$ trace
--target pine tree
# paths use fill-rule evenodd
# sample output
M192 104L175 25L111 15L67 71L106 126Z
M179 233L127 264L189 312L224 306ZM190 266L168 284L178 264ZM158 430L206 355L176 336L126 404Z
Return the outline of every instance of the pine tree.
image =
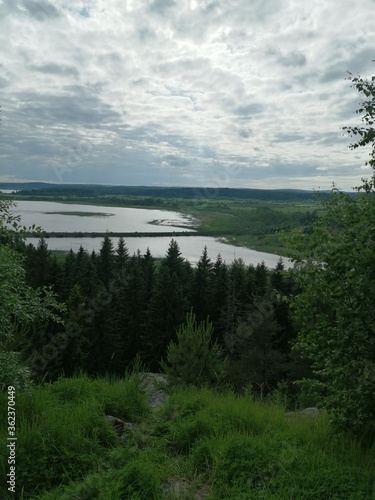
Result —
M222 381L226 375L227 362L224 358L222 349L216 341L212 342L213 324L207 320L198 325L194 314L191 310L186 317L185 323L178 328L176 341L172 341L168 344L166 359L161 362L162 368L166 374L172 378L175 382L179 381L189 385L191 384L199 386L209 384L215 384Z

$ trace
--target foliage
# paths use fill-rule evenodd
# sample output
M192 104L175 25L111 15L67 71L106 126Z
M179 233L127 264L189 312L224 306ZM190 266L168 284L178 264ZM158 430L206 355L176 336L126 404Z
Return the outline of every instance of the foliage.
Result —
M213 328L212 323L207 320L197 325L195 314L192 311L186 315L186 323L180 326L177 332L177 342L171 341L168 347L166 359L161 365L166 374L176 381L179 380L187 384L201 385L221 382L226 374L227 361L223 357L223 352L217 341L212 342L212 336Z
M375 168L375 98L375 76L365 79L359 76L355 77L350 72L349 80L353 82L353 87L360 93L364 95L365 100L361 102L360 107L355 113L362 115L361 120L364 126L358 127L342 127L353 137L359 136L359 140L350 146L353 150L363 146L371 145L370 157L371 159L367 163L373 168Z
M34 232L38 233L40 231L40 227L36 227L35 224L28 228L20 223L20 215L15 215L12 211L15 205L11 200L3 199L0 195L0 243L5 244L16 244L23 240L27 232Z
M56 300L56 296L47 288L33 289L26 283L26 275L23 265L23 260L14 247L19 240L21 234L17 232L19 228L19 222L17 217L13 217L9 211L11 204L4 202L0 202L0 227L2 239L0 246L0 348L1 352L0 363L0 386L12 385L23 388L29 384L29 370L21 364L16 346L28 333L31 327L43 328L50 321L61 322L60 315L64 308ZM12 221L12 230L8 229L8 224Z
M311 360L315 375L315 381L306 383L314 385L321 404L332 412L336 422L340 425L357 431L374 423L375 415L375 311L373 305L373 294L375 279L375 223L374 174L370 180L363 180L363 185L358 188L355 197L341 192L334 187L329 200L324 203L324 212L314 226L311 234L297 234L292 242L293 247L304 252L305 258L297 260L298 266L295 278L302 292L293 298L291 304L301 326L297 347ZM363 114L364 127L346 128L354 135L358 134L362 137L352 148L369 144L372 148L370 164L374 167L374 160L375 77L370 80L352 78L355 88L370 99L364 102L358 112Z

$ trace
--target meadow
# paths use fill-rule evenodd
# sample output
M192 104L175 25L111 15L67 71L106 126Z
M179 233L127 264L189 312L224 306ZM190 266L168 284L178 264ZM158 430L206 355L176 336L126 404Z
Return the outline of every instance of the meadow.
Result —
M226 390L167 386L168 400L156 410L150 407L138 373L133 373L122 379L90 379L83 374L70 379L60 379L51 384L43 384L17 396L17 495L9 495L2 481L0 495L3 499L15 498L44 500L182 499L307 499L325 499L356 500L375 498L375 448L362 439L336 433L324 412L317 416L307 416L286 410L286 401L281 393L274 393L267 399L257 399L250 393L237 396ZM122 437L116 434L104 415L112 415L131 423L131 427ZM6 477L7 453L3 447L0 458L2 477ZM2 419L6 408L5 394L0 394ZM2 430L2 442L7 438Z

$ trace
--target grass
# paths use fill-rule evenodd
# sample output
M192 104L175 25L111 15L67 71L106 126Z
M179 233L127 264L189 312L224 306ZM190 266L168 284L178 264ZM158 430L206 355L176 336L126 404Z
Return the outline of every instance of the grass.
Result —
M17 395L17 495L10 498L51 500L118 499L191 499L195 498L222 499L351 499L355 500L375 498L375 445L347 435L335 433L325 413L317 417L307 417L296 414L288 415L281 404L255 400L249 395L237 396L230 392L190 388L171 388L168 401L160 409L151 411L148 407L137 376L132 375L123 380L89 379L82 375L72 379L61 379L55 383L37 387L30 392ZM103 416L108 413L133 423L133 429L123 437L117 436ZM7 473L7 451L2 450L0 457L2 477ZM1 394L1 413L6 414L6 394ZM0 487L0 498L9 498L3 481Z

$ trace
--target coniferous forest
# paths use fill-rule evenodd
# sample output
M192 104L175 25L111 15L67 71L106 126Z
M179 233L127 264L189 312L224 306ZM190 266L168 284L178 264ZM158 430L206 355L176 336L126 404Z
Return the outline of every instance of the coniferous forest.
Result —
M223 263L220 256L213 262L208 258L206 249L202 249L202 256L194 268L181 254L177 243L172 238L166 256L156 261L150 253L129 255L124 239L120 238L116 248L110 237L104 237L99 252L90 254L81 247L77 253L70 251L64 259L53 257L43 237L36 248L31 244L23 247L27 283L34 288L50 287L60 303L67 305L63 315L64 325L48 323L39 326L32 333L18 338L16 347L25 362L31 365L39 380L55 381L61 375L68 376L83 371L90 376L123 375L137 355L150 371L160 371L160 359L166 357L168 344L176 339L177 328L185 321L186 313L193 312L198 323L208 319L213 324L213 338L221 347L229 363L227 380L239 392L251 383L255 390L267 393L282 380L293 380L307 369L294 359L296 355L291 353L291 343L295 336L295 326L284 297L296 293L296 282L284 271L281 259L275 270L269 270L263 263L247 266L239 259L228 265Z

